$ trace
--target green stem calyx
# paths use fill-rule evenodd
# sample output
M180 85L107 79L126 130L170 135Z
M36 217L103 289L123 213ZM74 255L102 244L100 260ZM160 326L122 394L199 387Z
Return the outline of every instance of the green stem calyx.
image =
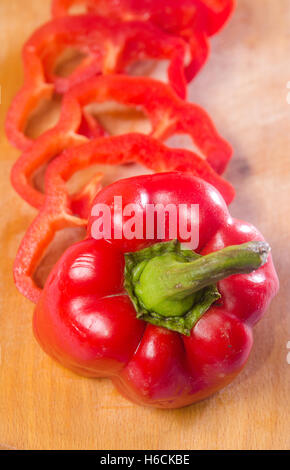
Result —
M159 243L138 252L125 254L125 287L137 311L137 317L159 326L163 326L169 329L190 336L190 331L199 319L220 296L216 286L217 282L234 274L250 273L266 263L270 248L267 243L260 241L254 241L238 245L230 246L216 252L203 256L189 250L183 250L178 240L169 242Z

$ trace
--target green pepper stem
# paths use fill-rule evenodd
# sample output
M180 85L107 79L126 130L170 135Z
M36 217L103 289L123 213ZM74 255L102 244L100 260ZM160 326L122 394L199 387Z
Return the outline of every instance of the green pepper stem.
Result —
M138 274L135 286L135 293L141 305L148 311L155 312L163 316L184 315L192 306L197 299L198 292L207 286L212 285L221 280L235 274L249 273L261 267L267 260L270 248L267 243L260 241L253 241L239 245L234 245L198 258L191 261L185 261L176 255L171 253L163 254L153 257L143 264L142 268Z
M270 246L263 242L250 242L241 245L231 246L225 248L221 250L201 257L188 263L177 263L171 267L170 271L159 272L158 275L163 274L164 285L168 295L184 294L187 295L219 281L234 274L249 273L257 269L266 262ZM146 269L150 269L149 262ZM155 264L152 259L152 265Z

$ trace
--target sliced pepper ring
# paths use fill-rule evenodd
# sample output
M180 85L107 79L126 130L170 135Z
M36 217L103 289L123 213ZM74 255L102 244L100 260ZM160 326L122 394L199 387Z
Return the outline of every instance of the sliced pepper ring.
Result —
M170 36L148 23L134 21L130 22L121 22L117 19L104 18L94 15L61 17L53 20L36 30L23 47L22 55L24 70L24 84L15 97L8 112L6 123L6 132L11 143L22 151L31 146L31 140L24 133L29 117L43 99L50 99L54 93L64 94L75 85L96 75L125 72L128 65L139 59L149 58L169 60L168 73L168 81L177 94L184 98L186 94L186 81L184 73L184 60L187 44L181 39ZM54 68L58 58L67 47L76 47L87 55L76 69L67 77L60 77L54 74Z
M47 76L55 85L55 92L64 93L74 85L80 82L98 74L124 73L130 64L140 59L149 58L169 60L168 73L168 81L177 94L184 98L186 94L186 81L184 75L184 62L187 46L183 40L169 35L165 33L151 24L137 21L123 22L119 20L95 15L82 15L58 18L48 23L38 30L32 37L28 48L33 43L39 54L43 59L43 54L48 51L49 62L44 57L44 66ZM59 52L68 46L79 46L88 55L68 78L60 78L52 72Z
M203 30L207 36L211 36L219 31L224 25L233 11L235 6L235 0L146 0L146 2L130 0L52 0L52 16L55 17L65 16L70 14L70 9L75 6L83 6L89 12L121 18L125 21L132 18L144 21L149 21L170 33L182 37L188 38L194 33L196 29Z
M62 194L47 197L44 206L27 230L18 250L14 263L13 273L16 286L21 293L32 302L37 303L41 292L41 288L37 286L33 279L33 275L46 249L53 239L56 232L68 227L86 227L87 221L77 217L70 215L67 209L66 196Z
M158 81L146 77L141 78L113 75L96 77L74 88L65 95L62 105L60 118L58 124L38 138L30 149L26 150L16 162L12 170L12 183L16 191L29 203L33 206L39 208L42 202L41 196L38 197L31 180L34 172L42 165L47 163L66 148L73 145L79 145L87 140L84 136L78 133L85 107L89 104L95 102L103 102L107 100L113 100L124 105L133 106L144 111L150 120L152 127L151 136L163 141L175 134L185 134L189 135L206 160L218 173L222 173L231 157L232 150L229 144L219 135L207 113L197 105L186 102L177 97L170 87ZM155 158L153 153L151 159Z
M70 12L71 7L76 6L84 6L87 12L96 13L105 16L116 17L126 21L134 19L137 20L150 22L168 33L186 40L189 44L191 57L190 62L186 70L187 81L191 81L204 64L209 54L209 44L207 38L217 33L223 27L233 11L235 6L234 0L150 0L143 1L121 0L53 0L52 5L52 13L53 17L67 16Z
M231 203L235 194L232 185L215 172L207 162L195 153L185 149L173 149L166 146L152 137L140 134L131 133L126 135L106 137L95 139L85 144L67 149L50 164L45 175L45 194L53 194L56 188L64 194L67 193L66 184L73 174L82 169L97 164L119 165L136 162L155 172L177 171L186 172L199 177L211 184L220 192L227 204ZM72 196L70 210L84 218L88 218L91 200L88 194L93 195L95 191L90 191L91 183L89 183L82 192ZM46 196L41 193L42 199L42 205ZM78 211L73 210L77 202ZM80 201L84 201L83 208Z
M71 148L61 154L52 162L47 171L45 181L45 196L41 194L42 208L23 238L14 263L14 276L16 285L20 292L36 304L42 291L33 280L33 274L45 251L54 237L55 232L66 227L78 227L86 225L91 203L97 191L101 188L100 184L101 174L96 174L91 182L77 195L69 196L67 192L66 182L74 173L82 168L99 163L114 165L137 161L153 171L187 171L204 179L219 188L228 202L234 197L234 191L231 185L214 172L207 162L191 152L186 150L168 148L161 143L150 137L138 134L99 138L75 148ZM150 158L150 154L154 154L154 159Z

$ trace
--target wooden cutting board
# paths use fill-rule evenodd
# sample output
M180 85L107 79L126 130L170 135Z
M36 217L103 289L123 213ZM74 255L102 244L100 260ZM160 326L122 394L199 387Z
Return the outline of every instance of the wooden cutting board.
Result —
M290 79L289 49L290 45L290 5L288 0L239 0L235 15L224 31L212 41L211 60L190 87L190 99L203 105L210 112L220 131L233 145L236 154L225 176L236 186L237 196L231 208L233 215L251 221L262 231L271 244L281 283L280 293L273 302L266 316L255 328L255 343L247 367L232 384L206 401L184 409L169 411L138 407L125 400L114 390L109 380L90 380L78 377L59 366L43 353L34 339L31 330L32 304L21 296L14 287L12 276L12 265L18 244L35 212L14 193L9 184L10 167L20 153L8 144L3 131L3 124L8 105L21 83L22 76L20 49L25 39L37 26L49 18L49 0L0 0L0 82L1 88L0 157L1 217L0 333L0 447L11 449L281 449L289 448L289 379L290 367L286 359L290 351L289 307L290 303L289 275L290 267L289 241L290 235L289 202L290 180L290 135L289 128L290 106L287 102L287 83Z

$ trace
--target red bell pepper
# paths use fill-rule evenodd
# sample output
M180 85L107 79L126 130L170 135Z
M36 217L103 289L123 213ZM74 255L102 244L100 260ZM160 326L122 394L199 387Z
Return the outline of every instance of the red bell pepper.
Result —
M107 187L96 196L93 207L97 204L105 204L109 209L112 233L120 235L103 240L92 238L96 215L90 218L87 239L70 247L55 266L48 279L35 310L33 323L35 336L45 351L62 364L80 374L91 377L110 377L117 388L125 396L136 403L165 408L174 408L188 405L208 396L231 382L245 364L252 346L252 326L261 318L278 288L278 281L267 244L260 233L251 225L232 218L221 196L212 186L200 179L183 173L176 172L142 176L119 181ZM147 204L175 205L179 217L178 238L181 243L189 239L181 233L180 226L191 222L191 213L183 208L194 203L199 205L199 241L195 252L181 249L178 241L165 242L170 239L169 217L164 219L164 238L160 238L158 224L151 238L146 237L148 227L146 213ZM115 214L113 208L115 195L121 196L123 205L136 204L143 229L140 237L129 237L123 232L130 217L121 213Z

